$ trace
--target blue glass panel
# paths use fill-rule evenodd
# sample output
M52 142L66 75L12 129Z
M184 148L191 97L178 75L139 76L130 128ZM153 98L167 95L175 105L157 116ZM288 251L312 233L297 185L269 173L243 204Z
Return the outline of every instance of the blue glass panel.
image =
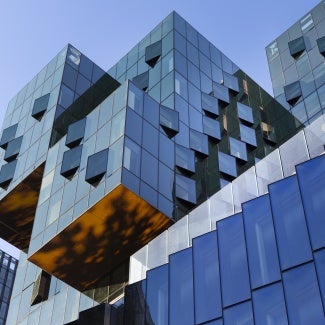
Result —
M202 93L202 109L216 116L220 115L219 114L219 110L218 99L217 99L214 97L204 93Z
M191 150L185 147L178 145L176 145L175 150L175 165L179 167L194 173L195 171L195 156L194 151Z
M229 136L230 151L231 155L244 161L246 161L248 160L247 155L246 144L243 142L234 138L230 137Z
M194 274L195 308L195 313L196 323L202 323L222 316L221 294L220 283L220 277L217 244L217 237L216 232L210 232L193 240L193 252Z
M193 306L194 302L193 295L193 280L192 257L192 249L190 248L179 252L170 256L170 288L169 311L170 309L169 318L169 325L194 324L194 310Z
M223 320L221 319L217 319L219 320L214 320L210 322L204 324L207 325L223 325Z
M204 133L213 138L219 140L221 139L221 134L220 125L219 121L216 120L208 117L207 116L203 116L203 129Z
M318 280L324 307L325 305L325 250L320 250L314 254L316 266Z
M143 109L143 92L130 82L129 84L128 101L128 106L136 112L140 114L141 116Z
M7 146L8 142L14 139L15 137L18 125L19 124L15 124L3 130L0 142L0 147L5 149Z
M136 143L141 144L142 132L142 118L131 109L127 109L125 127L125 134L131 139L136 142Z
M325 220L324 216L325 206L325 164L325 156L322 155L296 167L298 179L307 221L309 231L313 249L317 249L325 246Z
M284 269L294 266L312 259L312 257L310 245L303 208L296 176L292 176L270 185L269 189L274 220L275 231L277 238L281 268Z
M157 188L158 184L158 161L155 157L150 154L145 150L142 149L141 166L141 179L154 188Z
M249 127L242 124L240 124L240 134L241 140L252 146L256 147L257 146L256 135L255 130Z
M191 203L196 204L196 189L195 185L196 185L194 180L184 176L177 174L176 177L176 184L175 195L179 198L186 201Z
M235 92L236 93L240 92L239 91L239 89L238 78L225 72L224 73L224 85Z
M324 312L323 309L316 277L315 269L313 263L309 263L293 269L283 273L283 279L289 320L291 324L299 325L302 324L325 324Z
M281 283L277 283L272 285L264 287L260 289L253 292L253 302L255 321L255 325L266 325L264 324L273 325L284 325L288 324L286 309L283 291L282 285Z
M225 309L224 312L224 325L254 325L254 322L252 308L251 302L250 301Z
M236 162L235 158L231 156L221 152L219 152L218 155L219 163L219 167L220 171L228 175L235 177L237 177L237 173Z
M230 103L229 92L228 88L222 85L217 83L213 83L213 91L214 97L215 97L219 99L228 104Z
M208 139L207 135L201 133L197 131L190 129L190 148L196 151L205 155L207 155L209 154L208 145Z
M164 325L168 325L168 264L149 271L147 273L147 314L151 319L154 324Z
M281 277L274 231L271 208L270 204L269 197L266 195L243 204L243 213L247 246L249 266L250 270L250 277L253 288L268 284L275 281L280 280Z
M252 108L239 102L237 102L238 117L242 120L251 124L253 124L254 123L253 114Z
M220 221L217 224L218 236L219 252L220 264L223 305L228 306L250 298L250 287L246 251L246 247L244 235L244 227L241 213Z
M15 159L18 155L19 154L23 138L23 136L16 138L11 141L8 143L4 158L5 161L9 162Z

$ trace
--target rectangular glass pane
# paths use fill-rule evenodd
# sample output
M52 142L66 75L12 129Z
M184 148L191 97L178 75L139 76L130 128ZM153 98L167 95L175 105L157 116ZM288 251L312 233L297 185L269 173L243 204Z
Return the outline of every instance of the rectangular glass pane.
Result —
M224 325L235 325L233 324L240 325L238 324L252 325L254 324L254 320L253 315L252 306L250 301L239 304L224 310Z

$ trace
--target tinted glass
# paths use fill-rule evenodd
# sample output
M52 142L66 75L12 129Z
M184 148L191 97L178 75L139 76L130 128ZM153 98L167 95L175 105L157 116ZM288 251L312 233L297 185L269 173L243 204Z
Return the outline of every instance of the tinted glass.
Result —
M246 145L245 143L231 137L229 137L230 151L231 155L236 157L242 160L247 161L247 154Z
M217 246L217 236L216 232L210 232L193 240L193 253L194 275L195 301L195 311L196 323L202 323L222 316L221 292L219 266Z
M207 116L203 116L203 132L207 135L215 139L220 140L221 138L221 134L220 125L219 121L216 120L208 117Z
M179 252L170 256L170 281L169 320L169 325L190 324L194 324L194 311L193 306L194 302L193 295L193 280L192 257L192 249L190 248Z
M46 110L47 109L50 96L50 94L47 94L35 100L32 112L32 116L37 119L38 119L43 115Z
M247 262L246 247L244 235L244 230L242 217L241 213L217 222L218 236L218 241L220 264L221 277L222 291L223 305L228 306L250 298L250 287Z
M263 196L243 204L243 212L246 238L250 271L250 276L253 289L254 288L273 282L280 279L280 271L272 217L271 208L268 196Z
M207 155L209 154L208 143L208 139L206 135L201 133L194 130L190 130L190 148L196 151L205 155Z
M290 324L324 324L325 320L321 299L319 292L315 270L313 263L309 263L296 268L295 268L283 273L284 290L285 290L288 313Z
M67 178L69 178L74 175L74 174L79 167L81 158L82 149L82 145L75 147L65 152L64 153L61 168L61 175Z
M253 114L252 108L248 106L238 102L237 103L238 117L243 121L252 124L254 123Z
M248 144L255 147L257 146L256 135L255 130L249 127L242 124L240 124L240 134L241 140Z
M150 317L152 322L155 324L168 325L168 279L169 265L167 264L147 272L147 300L148 308L147 317Z
M178 145L176 145L176 149L175 150L176 152L175 161L176 159L175 163L177 166L192 172L195 172L195 155L193 151L185 147Z
M253 291L253 302L255 322L256 325L266 325L264 324L273 325L284 325L288 324L286 309L283 290L281 282L276 284L270 285L255 291Z
M325 206L325 186L324 188L325 180L325 156L323 155L304 163L296 167L299 184L308 225L311 240L313 248L314 249L325 247L325 220L324 216Z
M235 177L237 177L237 173L236 162L235 158L231 156L221 152L218 153L219 163L219 167L220 171L228 175Z
M4 160L8 162L13 160L18 156L21 146L23 138L22 136L21 136L9 142L7 146L4 158Z
M224 325L231 325L238 324L252 325L254 324L254 320L253 315L251 302L249 301L244 303L228 308L224 310Z
M176 175L176 196L181 199L194 204L196 203L196 194L195 181L191 179L181 175Z
M296 176L292 176L270 185L269 187L275 230L277 239L280 258L281 268L284 269L294 266L312 259L311 251L308 233L302 204Z
M13 140L15 137L18 125L19 124L16 124L4 129L2 133L1 141L0 142L0 146L5 149L9 141Z
M88 157L87 167L86 172L86 181L93 184L99 181L106 172L107 168L108 158L108 149L105 149Z
M16 160L4 165L2 165L0 173L0 187L5 188L9 185L14 176L17 160Z
M66 147L67 145L70 149L71 148L79 144L80 144L81 140L83 139L85 130L86 122L86 118L83 119L78 121L72 124L70 124L68 130L66 140Z

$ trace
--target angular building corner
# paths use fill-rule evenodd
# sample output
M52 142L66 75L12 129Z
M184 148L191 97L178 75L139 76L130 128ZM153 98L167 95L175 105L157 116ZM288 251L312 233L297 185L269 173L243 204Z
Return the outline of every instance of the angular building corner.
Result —
M294 296L304 293L304 286L312 285L311 298L315 307L314 324L321 320L321 312L324 305L324 248L321 213L323 209L324 183L324 118L315 116L308 127L267 93L179 15L174 11L106 73L70 43L9 102L0 141L0 223L0 236L22 250L8 315L7 324L206 324L233 323L243 318L257 321L264 322L262 314L272 313L272 305L279 303L273 319L291 319L292 310L302 308L302 317L309 317L302 300L296 301ZM306 50L300 40L288 43L294 59L299 60ZM290 105L298 104L296 89L291 89ZM296 218L288 208L288 203L295 202ZM300 240L301 255L291 244ZM295 278L304 277L305 282L297 287ZM311 186L319 189L314 194L306 189ZM298 230L294 234L290 230L290 225Z

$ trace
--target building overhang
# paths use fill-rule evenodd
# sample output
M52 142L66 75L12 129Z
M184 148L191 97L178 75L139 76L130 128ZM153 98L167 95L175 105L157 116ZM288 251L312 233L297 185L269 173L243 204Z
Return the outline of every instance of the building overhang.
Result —
M139 249L172 224L172 220L121 184L113 190L80 216L27 259L46 271L75 288L82 291L94 288L99 284L103 276L127 259Z
M0 237L7 241L11 244L22 250L24 250L28 248L30 241L35 215L44 169L44 162L23 180L2 199L0 201Z

